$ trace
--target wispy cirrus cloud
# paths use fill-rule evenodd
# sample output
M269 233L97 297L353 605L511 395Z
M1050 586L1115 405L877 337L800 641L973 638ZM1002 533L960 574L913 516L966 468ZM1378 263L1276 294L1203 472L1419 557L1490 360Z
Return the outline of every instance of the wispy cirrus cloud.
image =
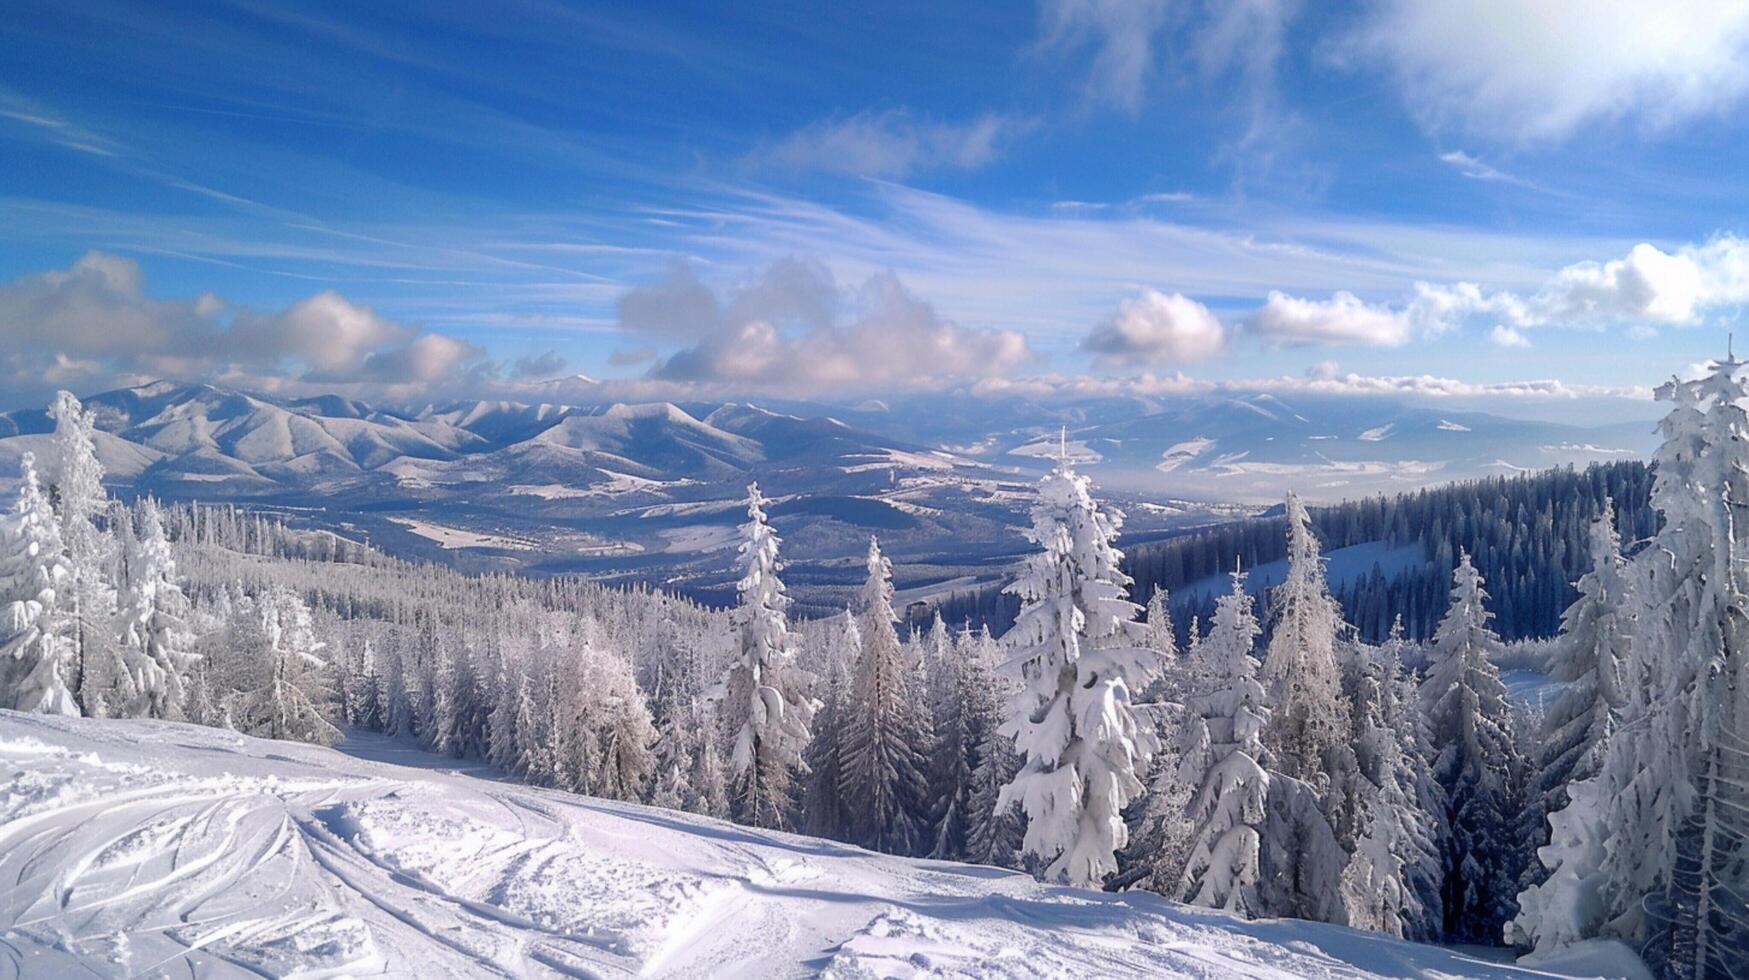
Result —
M993 162L1006 146L1036 125L1032 119L989 112L964 122L948 122L926 118L903 107L818 121L753 151L747 159L750 164L763 169L836 173L854 176L901 178L932 170L977 170Z

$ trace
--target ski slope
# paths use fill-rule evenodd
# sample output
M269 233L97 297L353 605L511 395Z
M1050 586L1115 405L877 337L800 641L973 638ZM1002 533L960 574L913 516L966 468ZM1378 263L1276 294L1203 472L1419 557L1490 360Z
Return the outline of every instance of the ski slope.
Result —
M1525 977L1537 973L1340 928L1287 921L1250 923L1135 893L1119 896L1046 886L999 869L894 858L808 838L750 830L699 817L520 787L463 772L392 764L382 759L448 763L379 737L358 737L343 752L184 725L54 718L0 711L0 976L420 976L831 976Z

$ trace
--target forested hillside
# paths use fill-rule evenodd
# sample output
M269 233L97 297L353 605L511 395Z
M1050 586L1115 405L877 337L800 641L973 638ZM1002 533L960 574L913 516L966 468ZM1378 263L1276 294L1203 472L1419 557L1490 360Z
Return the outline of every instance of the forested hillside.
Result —
M1590 569L1587 541L1588 527L1609 499L1627 551L1657 530L1657 515L1650 505L1651 471L1642 461L1627 462L1472 481L1395 496L1376 496L1308 510L1329 558L1331 586L1345 616L1368 642L1382 642L1399 614L1408 637L1425 640L1446 610L1452 572L1460 552L1467 552L1488 584L1499 633L1508 640L1554 635L1562 613L1577 596L1572 583ZM1287 537L1283 516L1276 515L1224 524L1128 548L1124 567L1134 580L1132 599L1143 603L1156 587L1171 592L1181 641L1187 636L1192 615L1206 625L1236 561L1246 571L1284 561ZM940 615L949 623L987 624L999 636L1012 621L1019 602L996 586L952 594L939 604ZM1342 550L1374 543L1389 549L1419 549L1420 559L1389 568ZM1267 620L1269 575L1251 577L1261 615ZM913 617L925 620L936 612L913 609Z

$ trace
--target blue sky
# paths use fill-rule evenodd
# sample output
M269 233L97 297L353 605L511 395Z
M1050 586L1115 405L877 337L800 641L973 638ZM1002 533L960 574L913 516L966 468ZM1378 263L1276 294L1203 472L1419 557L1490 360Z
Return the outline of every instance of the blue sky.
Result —
M989 4L54 4L25 1L0 27L0 330L8 332L7 387L90 387L155 375L401 394L504 389L575 371L614 382L616 394L742 390L847 395L924 385L1155 390L1251 381L1513 400L1644 388L1721 350L1749 295L1748 186L1749 3L1311 3L1064 0Z

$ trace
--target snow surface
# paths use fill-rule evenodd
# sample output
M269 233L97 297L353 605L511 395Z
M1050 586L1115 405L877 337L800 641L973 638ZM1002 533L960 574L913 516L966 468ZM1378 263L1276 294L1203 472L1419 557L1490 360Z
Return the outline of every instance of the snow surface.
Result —
M528 550L534 547L534 543L526 539L502 535L486 534L409 518L393 517L391 521L406 527L409 532L435 542L443 549L474 549Z
M1115 895L1048 886L1000 869L882 856L830 842L742 828L710 819L490 781L479 770L379 736L353 736L339 751L172 723L73 719L0 712L0 970L4 976L328 976L376 973L400 976L820 976L1528 977L1548 975L1353 930L1295 921L1247 922L1138 893Z

